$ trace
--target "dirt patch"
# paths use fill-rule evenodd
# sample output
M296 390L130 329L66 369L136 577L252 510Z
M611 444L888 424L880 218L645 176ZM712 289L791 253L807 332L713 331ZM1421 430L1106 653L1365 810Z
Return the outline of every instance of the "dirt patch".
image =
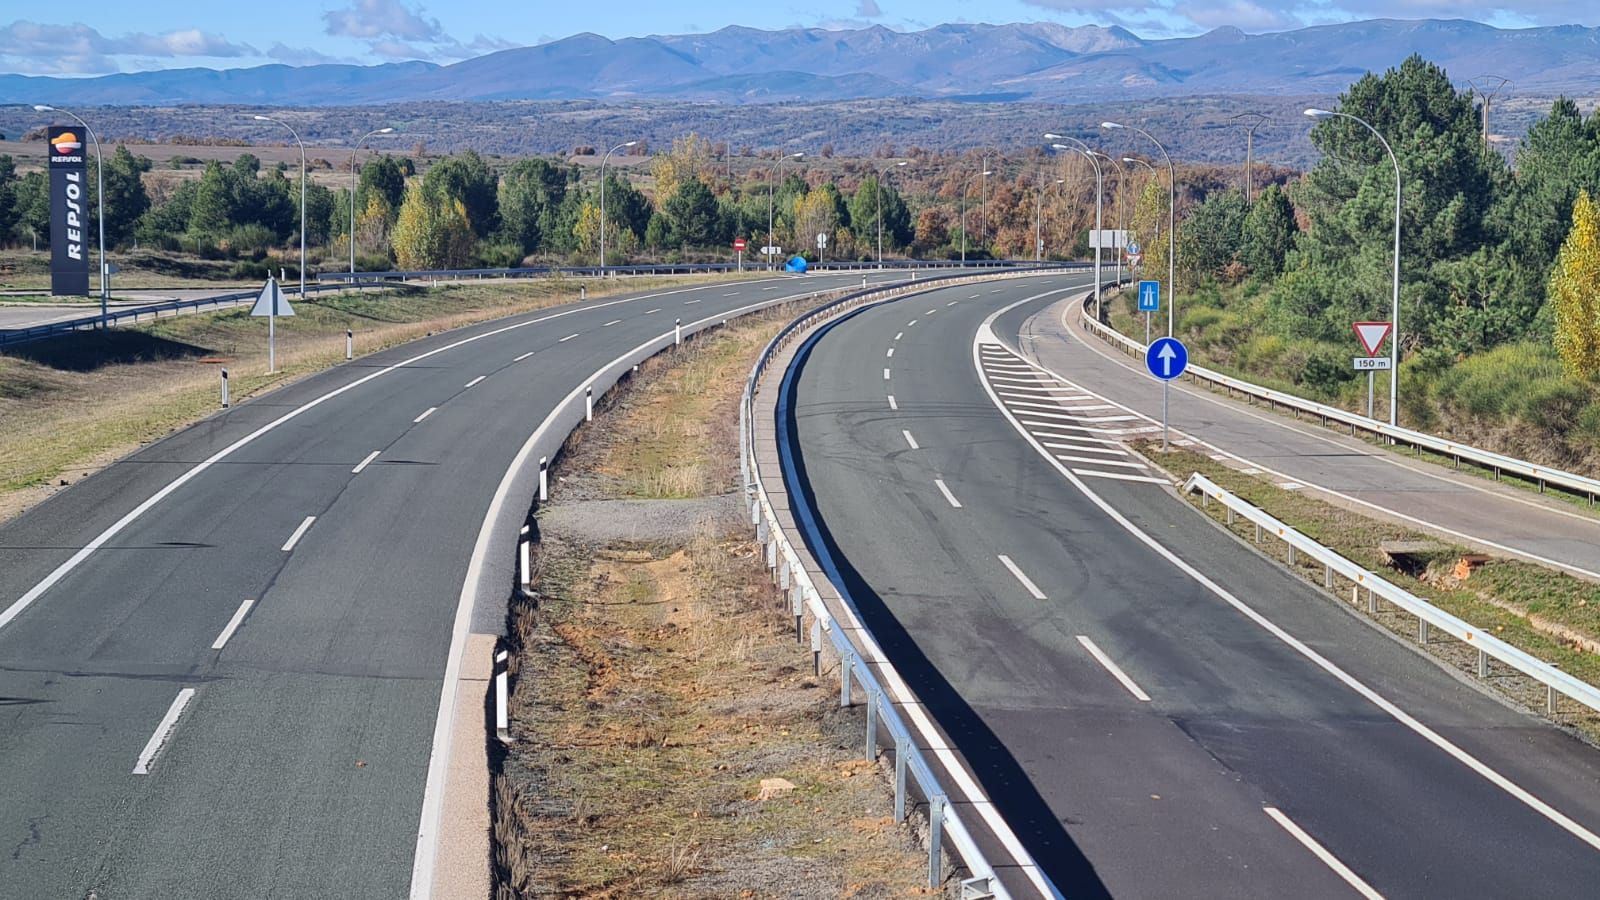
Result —
M495 782L496 897L881 897L925 895L926 856L909 827L893 822L891 787L876 764L861 759L864 718L860 708L838 709L835 683L814 677L809 646L795 643L792 624L740 517L716 512L737 485L737 400L745 372L784 314L721 329L646 367L645 376L569 444L557 483L559 504L541 515L534 598L512 604L514 737ZM605 521L629 508L661 521L649 526L647 539L627 539ZM662 495L692 499L640 501Z
M1600 608L1600 586L1527 562L1479 555L1458 547L1442 546L1431 536L1347 510L1298 491L1285 490L1262 478L1245 474L1201 454L1177 448L1162 452L1154 442L1138 441L1134 448L1180 479L1195 471L1336 552L1463 620L1590 683L1600 685ZM1434 630L1420 643L1416 617L1380 601L1375 612L1369 610L1364 594L1355 597L1337 578L1333 596L1462 673L1476 678L1478 651ZM1592 741L1600 741L1600 713L1561 697L1553 715L1548 711L1545 685L1491 660L1488 677L1481 680L1503 696L1562 725L1572 727ZM1254 546L1320 588L1324 575L1322 566L1301 556L1290 564L1284 543L1268 539ZM1404 570L1392 567L1382 545L1412 544L1437 547L1435 551L1412 554ZM1254 527L1241 517L1227 527L1225 508L1213 503L1204 511L1243 540L1254 541ZM1471 556L1475 561L1460 578L1462 559Z

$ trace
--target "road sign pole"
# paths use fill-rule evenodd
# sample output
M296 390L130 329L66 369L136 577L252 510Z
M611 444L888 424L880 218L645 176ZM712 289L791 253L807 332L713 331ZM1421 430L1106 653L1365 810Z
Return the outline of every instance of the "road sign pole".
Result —
M1144 313L1145 327L1145 343L1148 348L1151 337L1151 317L1149 312Z
M275 329L276 305L274 302L273 307L273 311L269 313L269 374L275 374Z
M1168 451L1168 405L1170 382L1163 380L1162 429L1162 452Z
M1368 374L1367 397L1367 416L1369 419L1373 418L1374 412L1374 388L1375 372L1369 369Z

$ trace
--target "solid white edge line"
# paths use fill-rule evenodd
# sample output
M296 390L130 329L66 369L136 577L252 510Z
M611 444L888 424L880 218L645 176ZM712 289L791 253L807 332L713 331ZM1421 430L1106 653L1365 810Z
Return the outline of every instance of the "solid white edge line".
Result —
M165 743L170 733L174 729L181 714L196 692L194 688L182 688L169 707L139 755L132 771L133 775L148 775L156 756Z
M523 444L502 477L484 517L472 551L457 604L430 747L429 760L418 824L409 895L410 900L427 900L431 897L443 814L443 795L450 754L450 739L464 647L477 597L477 588L489 551L494 527L518 475L525 469L537 446L563 409L577 402L594 377L583 380L558 403ZM688 323L688 329L810 296L810 290L761 301ZM673 336L671 330L651 338L595 369L596 375Z
M485 380L487 376L481 374L465 384L463 388L470 388L475 386Z
M902 429L902 433L911 450L919 450L920 448L914 437L909 430Z
M430 407L413 420L413 424L418 424L426 419L438 409L437 407Z
M373 462L380 454L381 450L375 450L370 453L351 470L351 474L359 474Z
M231 638L255 602L255 598L246 598L210 647L214 650L221 650Z
M516 322L476 334L424 352L370 373L321 395L289 411L229 444L175 478L101 532L0 613L0 628L4 628L42 595L125 528L178 489L216 464L262 436L318 406L366 383L412 364L484 339L522 328L594 309L705 289L704 284L661 292L588 304ZM795 294L791 299L802 298L805 294Z
M998 559L1035 600L1046 601L1047 597L1037 586L1014 562L1010 557L1004 554L999 554Z
M1138 700L1142 702L1151 702L1151 697L1086 635L1077 635L1076 639L1114 678Z
M307 516L292 533L281 548L281 552L290 552L303 536L315 521L316 516Z
M1005 346L992 331L992 324L1002 313L1041 297L1033 297L1016 302L994 313L981 324L973 339L973 361L983 385L997 409L1038 453L1089 500L1132 536L1247 618L1366 700L1464 766L1594 849L1600 850L1600 837L1456 745L1277 625L1161 544L1113 507L1063 464L1053 458L1018 422L999 400L983 375L977 351L986 334L990 343Z
M955 497L942 479L935 478L934 482L940 492L953 508L962 508L962 505Z
M1278 809L1274 807L1263 807L1264 812L1359 894L1368 900L1384 900L1383 896L1357 875L1347 866Z

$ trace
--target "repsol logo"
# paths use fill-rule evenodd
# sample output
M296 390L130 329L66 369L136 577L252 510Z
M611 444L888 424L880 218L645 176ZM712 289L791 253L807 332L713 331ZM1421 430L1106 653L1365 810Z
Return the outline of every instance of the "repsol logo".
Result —
M65 176L66 240L66 252L69 258L76 260L83 260L83 227L84 189L82 172L66 172Z

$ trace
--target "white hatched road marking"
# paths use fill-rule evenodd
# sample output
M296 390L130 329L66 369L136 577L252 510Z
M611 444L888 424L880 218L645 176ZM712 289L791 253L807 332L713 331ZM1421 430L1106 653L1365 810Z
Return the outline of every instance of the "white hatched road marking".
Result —
M1074 474L1091 477L1142 483L1165 485L1172 484L1166 479L1125 474L1073 468L1071 470Z

